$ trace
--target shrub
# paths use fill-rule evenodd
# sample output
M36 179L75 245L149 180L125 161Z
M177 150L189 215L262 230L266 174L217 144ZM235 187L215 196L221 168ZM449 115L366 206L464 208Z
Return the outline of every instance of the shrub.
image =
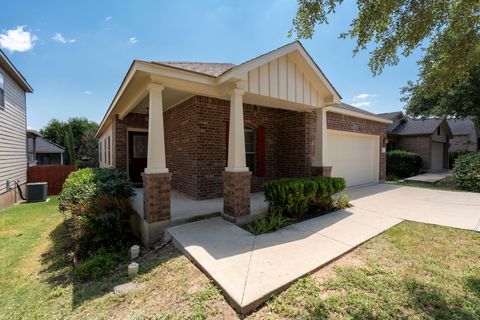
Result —
M61 211L69 210L73 214L67 221L71 237L75 244L75 253L78 259L85 259L91 256L100 249L113 250L121 249L130 244L133 238L130 228L130 218L133 212L129 199L135 194L132 183L125 174L114 169L86 168L71 173L66 180L59 196L59 207Z
M343 193L341 193L334 201L334 207L337 209L344 209L350 207L349 199L347 195Z
M273 180L265 182L265 196L271 210L277 210L286 217L293 218L301 218L308 211L310 204L315 203L323 207L331 207L333 203L332 199L332 195L341 191L346 187L344 178L320 177L314 178L297 178Z
M422 166L422 161L421 156L415 153L402 150L394 150L392 151L388 151L386 155L387 159L387 176L395 176L399 178L405 178L416 175L419 173Z
M480 192L480 153L470 153L459 157L456 159L454 168L453 173L455 184L458 188L467 191L476 192Z
M113 270L120 261L124 260L125 257L126 256L116 252L111 252L101 249L92 254L90 258L86 260L80 265L75 269L75 274L82 280L86 280L97 279L106 274L110 271Z
M105 199L130 199L134 194L133 185L125 173L113 169L99 168L87 168L80 169L69 174L63 185L62 190L59 196L59 206L61 211L70 210L74 213L84 213L92 210L92 207L97 207L102 202L106 203Z
M449 161L449 167L451 170L454 166L456 159L461 156L468 154L475 153L472 151L453 151L448 153Z
M289 225L293 222L293 220L282 216L279 210L270 210L268 214L250 223L246 227L246 229L253 234L257 235L274 231Z

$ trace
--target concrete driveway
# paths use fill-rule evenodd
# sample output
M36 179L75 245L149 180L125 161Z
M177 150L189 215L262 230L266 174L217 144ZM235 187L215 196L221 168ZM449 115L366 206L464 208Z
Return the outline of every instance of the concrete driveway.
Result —
M347 190L353 207L295 224L274 232L255 236L235 225L225 221L219 217L167 229L167 234L171 236L175 245L181 250L218 284L231 304L241 313L248 313L274 294L282 290L298 278L317 269L404 220L409 220L479 231L480 219L480 194L453 192L381 184Z
M480 231L480 193L456 192L410 187L402 187L385 184L379 184L366 187L354 188L347 191L355 208L382 215L401 219L465 229Z

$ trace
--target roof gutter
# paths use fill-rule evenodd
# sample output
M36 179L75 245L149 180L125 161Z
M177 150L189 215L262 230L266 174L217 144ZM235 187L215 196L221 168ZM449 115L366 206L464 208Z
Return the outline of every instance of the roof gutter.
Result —
M353 111L338 107L337 107L335 103L334 105L328 105L323 108L327 109L324 111L328 111L336 113L354 117L368 120L382 123L389 124L393 123L393 121L388 119L386 119L376 116Z

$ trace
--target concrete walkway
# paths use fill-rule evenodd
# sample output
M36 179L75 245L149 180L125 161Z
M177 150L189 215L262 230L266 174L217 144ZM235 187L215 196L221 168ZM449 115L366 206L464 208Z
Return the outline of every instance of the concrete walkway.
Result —
M443 179L452 175L452 171L441 171L443 172L426 173L407 178L404 180L410 181L414 181L431 183L435 183Z
M405 219L422 222L431 223L479 231L480 224L480 194L453 192L394 186L382 184L347 190L354 207L292 225L276 232L255 236L219 217L171 228L167 230L174 243L220 286L234 307L241 313L248 313L270 297L274 293L281 291L296 279L317 269Z

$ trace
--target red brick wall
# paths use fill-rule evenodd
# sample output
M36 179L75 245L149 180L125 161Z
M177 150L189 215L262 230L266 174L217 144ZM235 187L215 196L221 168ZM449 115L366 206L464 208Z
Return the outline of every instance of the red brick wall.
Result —
M396 146L397 149L401 149L416 153L420 155L422 159L422 169L429 170L431 166L431 135L427 135L425 136L402 136L397 139Z
M118 119L118 115L115 115L112 124L114 146L113 159L113 167L123 171L127 171L128 162L127 147L127 129L148 129L148 116L144 114L130 113L122 120Z

